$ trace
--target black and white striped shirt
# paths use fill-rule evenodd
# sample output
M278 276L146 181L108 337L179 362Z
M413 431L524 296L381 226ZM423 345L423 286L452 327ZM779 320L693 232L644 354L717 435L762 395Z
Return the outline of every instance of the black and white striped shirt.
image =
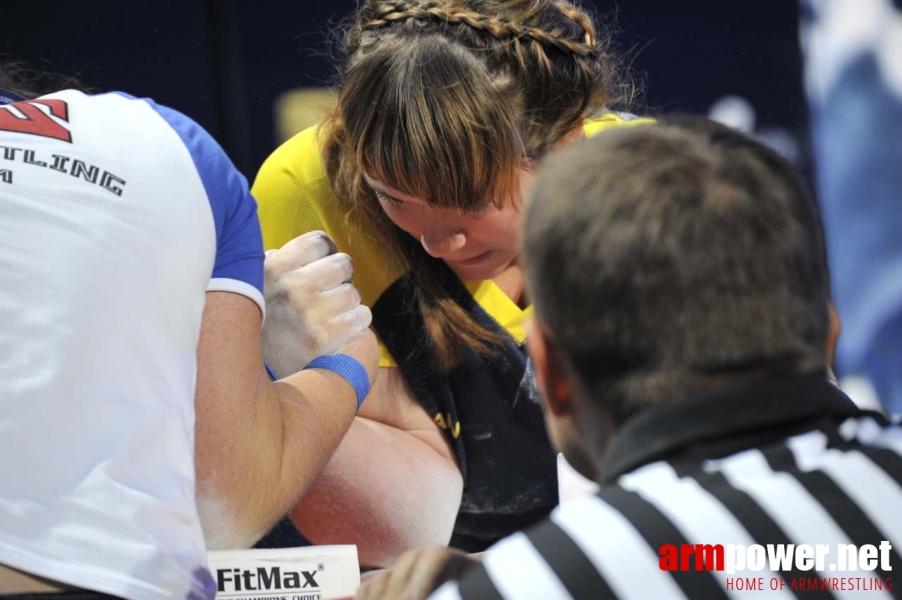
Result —
M618 432L606 464L600 494L575 499L556 509L548 520L529 531L518 533L493 546L459 582L450 582L435 592L429 600L492 600L720 598L763 596L778 598L902 598L902 426L889 424L880 414L861 412L820 373L762 381L714 394L656 407L636 416ZM742 546L777 544L879 545L883 540L890 541L889 569L852 572L801 571L793 564L783 571L737 572L694 570L661 571L659 549L666 544L733 544ZM869 582L841 584L839 589L766 589L762 592L736 589L727 579L750 576L808 582L818 578L861 578ZM885 581L899 573L898 585ZM873 579L880 579L879 589L870 588Z

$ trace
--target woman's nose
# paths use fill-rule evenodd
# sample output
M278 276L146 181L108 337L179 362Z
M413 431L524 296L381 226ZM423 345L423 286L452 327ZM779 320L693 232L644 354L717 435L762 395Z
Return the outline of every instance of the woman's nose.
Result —
M455 252L463 247L466 242L466 236L463 231L451 228L442 223L435 223L431 226L427 226L422 235L420 241L425 251L432 256L436 258L443 258Z

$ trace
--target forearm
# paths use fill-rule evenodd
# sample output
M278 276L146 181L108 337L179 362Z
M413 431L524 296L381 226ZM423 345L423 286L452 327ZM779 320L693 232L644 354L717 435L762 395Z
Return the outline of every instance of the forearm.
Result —
M214 443L210 436L200 442L216 455L204 458L198 453L197 502L209 549L249 547L295 504L325 464L352 422L356 406L356 398L350 385L336 375L317 371L306 371L272 384L265 380L259 383L259 392L252 402L257 408L232 422L231 432L222 431L215 436L219 441Z
M406 550L425 545L446 545L450 539L461 498L462 479L456 464L411 433L367 419L357 418L328 464L292 514L293 521L312 542L319 543L348 543L357 545L361 564L369 566L386 566Z
M242 340L259 349L259 311L256 320L241 318L245 300L233 294L209 294L198 350L198 372L195 403L197 412L195 450L197 504L208 545L212 548L237 548L251 545L297 502L337 446L353 419L357 405L356 393L349 383L334 373L317 369L302 371L274 384L265 375L259 350L248 356ZM355 344L372 380L376 369L375 345L370 332Z

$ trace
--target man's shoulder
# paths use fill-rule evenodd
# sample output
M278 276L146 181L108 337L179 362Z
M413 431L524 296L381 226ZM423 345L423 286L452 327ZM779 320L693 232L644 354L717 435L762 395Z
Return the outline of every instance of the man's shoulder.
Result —
M31 127L41 136L67 142L80 149L87 149L96 144L117 144L114 151L109 153L112 158L139 163L147 162L144 155L157 153L165 157L167 152L171 152L170 144L176 137L172 135L174 128L171 120L166 118L167 114L176 115L193 129L192 135L207 134L201 127L177 111L155 103L152 99L135 97L123 92L114 91L96 94L87 94L78 90L66 89L26 101L32 108L28 116L32 119L39 118ZM124 150L131 150L130 144L140 142L144 143L140 157ZM14 105L18 110L25 110L20 104ZM64 131L66 135L58 135L56 131Z
M848 532L873 531L879 540L898 528L894 500L902 499L902 426L873 413L862 413L844 420L828 421L785 437L778 437L714 459L686 453L642 465L602 485L598 493L571 499L554 510L549 518L532 528L504 539L484 554L482 564L468 572L457 588L445 587L437 597L454 599L580 597L578 590L593 590L584 597L603 598L695 598L724 597L723 582L709 571L674 572L661 566L668 547L684 552L715 551L715 545L748 547L765 543L815 544L827 533L842 541Z
M622 519L615 509L603 499L603 495L588 495L571 500L555 509L549 518L531 528L502 540L484 555L483 562L493 578L512 578L534 577L539 573L553 580L547 585L562 585L566 588L584 580L589 580L597 583L601 577L597 565L602 564L616 552L623 552L624 548L617 548L617 522ZM516 570L509 567L513 564L520 565Z
M208 131L191 117L172 107L158 103L152 98L136 97L124 92L116 91L90 95L74 90L66 90L43 97L39 101L61 101L68 109L66 116L74 137L104 141L112 150L108 152L119 160L147 170L169 169L169 178L176 177L180 167L196 172L208 189L210 180L235 178L240 187L247 188L246 183L221 146Z
M638 594L648 591L647 597L680 597L666 573L659 571L657 554L616 507L607 501L609 491L619 489L613 486L595 495L587 495L570 500L553 511L549 518L529 529L506 538L484 553L481 564L467 573L456 591L463 599L510 598L521 600L547 598L589 597L601 599L622 597L625 591L640 588Z

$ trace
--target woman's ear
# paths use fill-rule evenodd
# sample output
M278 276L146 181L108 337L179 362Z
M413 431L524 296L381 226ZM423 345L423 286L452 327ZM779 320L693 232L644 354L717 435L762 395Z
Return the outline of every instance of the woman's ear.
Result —
M582 121L580 123L564 135L552 148L552 150L558 150L572 143L583 139L584 135L584 127Z

